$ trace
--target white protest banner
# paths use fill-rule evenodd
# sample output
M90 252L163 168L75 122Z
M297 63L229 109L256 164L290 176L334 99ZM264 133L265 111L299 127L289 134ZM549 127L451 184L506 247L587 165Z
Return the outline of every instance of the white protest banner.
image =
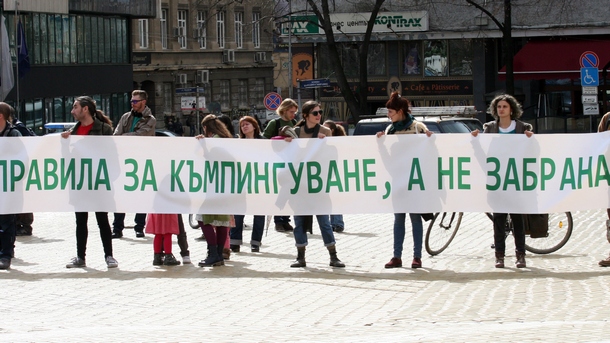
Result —
M248 140L211 138L199 140L188 138L72 136L66 140L56 135L40 137L2 138L0 148L0 213L87 211L159 213L282 214L418 213L444 211L538 213L610 208L610 176L607 163L610 150L610 133L589 134L519 135L480 134L477 138L467 134L406 135L345 137L329 137L322 139L296 139L292 141Z

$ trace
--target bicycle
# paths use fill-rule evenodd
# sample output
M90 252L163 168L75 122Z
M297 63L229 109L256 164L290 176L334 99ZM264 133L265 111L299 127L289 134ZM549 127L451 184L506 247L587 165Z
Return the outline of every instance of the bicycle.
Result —
M571 236L573 227L573 221L571 212L549 213L548 226L548 232L547 237L537 238L531 238L526 233L526 250L532 253L541 254L548 254L557 251L565 245ZM425 247L427 252L432 256L438 255L446 249L455 237L462 221L463 212L444 213L435 213L435 214L428 227L425 237ZM510 216L507 216L506 229L506 236L512 234L513 226ZM491 220L493 219L492 213L486 213L487 217Z

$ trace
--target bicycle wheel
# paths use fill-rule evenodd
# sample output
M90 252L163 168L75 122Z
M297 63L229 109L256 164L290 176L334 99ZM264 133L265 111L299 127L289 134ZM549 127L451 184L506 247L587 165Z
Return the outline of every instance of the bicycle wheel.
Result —
M556 251L566 244L572 234L573 224L572 216L570 212L565 212L561 213L549 213L548 224L548 236L540 238L531 238L526 235L526 245L525 247L527 251L538 254L548 254Z
M425 248L428 253L433 256L439 254L445 250L454 238L459 228L463 216L463 212L454 212L452 213L436 213L430 223L425 238Z
M198 229L200 228L198 223L196 219L196 215L194 214L189 214L189 225L194 229Z

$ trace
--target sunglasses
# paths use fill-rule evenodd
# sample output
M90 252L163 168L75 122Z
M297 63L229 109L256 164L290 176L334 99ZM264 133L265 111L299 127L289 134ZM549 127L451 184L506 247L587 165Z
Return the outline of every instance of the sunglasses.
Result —
M131 103L135 105L136 104L144 100L145 99L141 99L139 100L131 100Z
M315 116L321 115L323 114L323 110L318 110L320 111L312 111L311 114Z

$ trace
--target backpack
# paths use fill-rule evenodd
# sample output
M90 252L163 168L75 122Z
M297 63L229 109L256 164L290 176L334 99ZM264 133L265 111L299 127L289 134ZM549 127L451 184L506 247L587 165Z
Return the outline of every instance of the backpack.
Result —
M37 136L32 129L27 127L25 124L17 119L15 119L13 123L13 128L18 130L21 134L23 136Z
M276 118L271 121L273 121L275 126L274 133L271 137L274 137L279 135L280 125L280 119L282 118ZM296 119L292 119L291 122L293 125L293 127L297 123Z

